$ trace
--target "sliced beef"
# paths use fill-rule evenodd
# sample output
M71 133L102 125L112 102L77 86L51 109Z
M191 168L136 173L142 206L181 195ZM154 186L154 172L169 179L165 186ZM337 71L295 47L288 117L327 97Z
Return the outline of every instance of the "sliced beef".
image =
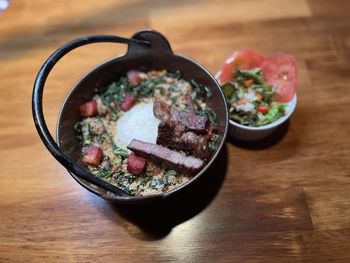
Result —
M162 146L160 145L145 142L138 140L133 139L128 146L128 149L132 151L136 154L144 158L152 161L156 163L160 164L164 167L169 169L173 169L179 172L190 175L194 175L200 171L204 164L202 160L193 156L187 156L178 152Z
M180 122L185 125L188 130L191 131L202 134L205 134L207 131L207 118L202 116L196 115L191 112L182 111L175 108L169 105L165 102L161 100L156 100L154 104L153 110L156 117L162 121L170 120Z
M172 107L171 110L171 120L178 121L182 123L186 126L188 130L198 133L205 134L207 131L206 126L207 122L207 118L197 115L193 115L192 113L184 111L178 110Z
M168 121L164 121L159 124L158 129L157 144L161 145L166 146L180 150L188 151L195 156L205 161L209 160L211 156L210 150L208 146L208 136L198 135L190 131L186 131L186 128L181 122L169 120Z

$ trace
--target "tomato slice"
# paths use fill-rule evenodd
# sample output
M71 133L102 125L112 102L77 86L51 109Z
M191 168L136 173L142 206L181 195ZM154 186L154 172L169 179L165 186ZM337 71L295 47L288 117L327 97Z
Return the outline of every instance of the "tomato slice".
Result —
M276 90L276 92L274 96L275 100L282 102L288 102L292 100L296 93L297 79L297 68L295 60L292 56L285 54L275 54L264 61L261 66L263 75L267 83L273 85Z
M232 53L227 59L221 69L221 72L219 78L220 83L225 83L230 82L233 78L233 74L234 70L238 68L241 69L251 69L262 66L260 65L265 61L265 57L257 51L249 49L241 49Z

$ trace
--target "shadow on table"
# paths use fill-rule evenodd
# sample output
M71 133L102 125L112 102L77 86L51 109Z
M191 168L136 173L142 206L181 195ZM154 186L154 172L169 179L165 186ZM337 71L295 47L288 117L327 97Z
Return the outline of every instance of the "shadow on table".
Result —
M289 127L289 120L279 126L273 133L262 139L258 141L249 142L241 141L234 139L229 136L227 137L227 141L232 144L238 147L248 149L255 150L259 150L268 148L273 146L280 142L285 136L287 134Z
M227 164L227 152L226 145L224 145L223 149L216 160L206 173L191 185L184 189L179 193L177 193L160 202L153 204L132 205L116 204L110 203L112 209L118 213L122 217L134 224L142 230L142 235L136 235L137 238L150 240L159 239L167 235L173 227L193 217L199 213L210 204L218 192L226 174Z

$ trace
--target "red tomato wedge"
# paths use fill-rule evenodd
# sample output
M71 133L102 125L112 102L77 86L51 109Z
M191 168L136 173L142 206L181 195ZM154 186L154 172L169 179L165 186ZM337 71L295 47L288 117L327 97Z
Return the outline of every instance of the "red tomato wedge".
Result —
M97 113L97 102L94 100L92 100L86 103L81 105L79 108L81 116L86 117L91 117L96 115Z
M221 72L219 78L220 83L225 83L230 82L233 78L233 74L235 69L239 68L240 69L251 69L262 66L260 65L265 61L265 57L257 51L249 49L241 49L234 52L228 57L223 66L221 70Z
M274 96L275 100L282 102L288 102L292 100L296 93L297 79L297 68L296 63L293 57L289 55L283 54L275 54L264 61L261 66L262 71L265 81L273 86L277 90Z
M94 146L88 146L85 151L83 156L82 160L84 163L92 165L97 166L101 163L103 155L103 154L102 150L98 147Z

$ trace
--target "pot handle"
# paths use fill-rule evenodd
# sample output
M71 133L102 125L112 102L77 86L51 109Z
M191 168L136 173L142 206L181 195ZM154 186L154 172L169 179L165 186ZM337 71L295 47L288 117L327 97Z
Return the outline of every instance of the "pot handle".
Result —
M38 133L45 146L57 161L61 163L64 167L79 177L95 185L120 196L130 196L129 194L119 188L112 185L99 178L93 174L87 171L77 164L61 150L53 138L49 131L44 118L42 100L44 87L49 74L58 61L65 55L76 48L86 45L94 43L107 42L129 44L135 44L147 46L150 46L150 42L136 39L131 39L107 35L95 35L91 36L88 36L76 39L64 45L58 49L48 58L39 71L34 84L32 98L32 110L34 122Z

